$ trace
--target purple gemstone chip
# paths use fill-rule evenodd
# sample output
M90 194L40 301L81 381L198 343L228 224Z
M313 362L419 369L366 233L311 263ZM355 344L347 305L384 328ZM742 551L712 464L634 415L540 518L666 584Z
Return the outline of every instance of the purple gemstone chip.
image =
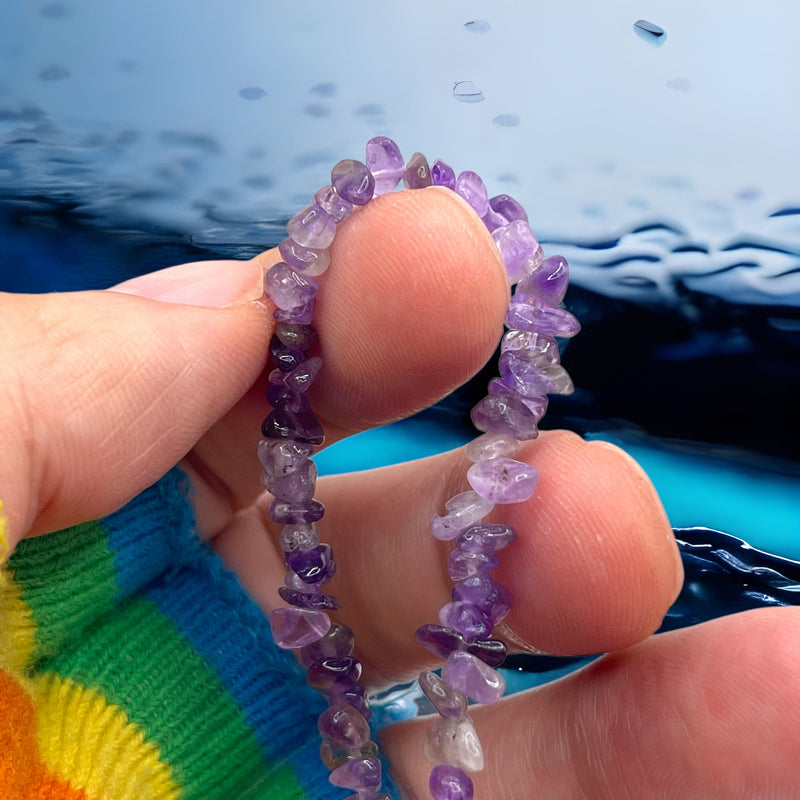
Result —
M431 176L433 185L443 186L455 191L456 187L456 177L453 168L441 159L437 159L431 167Z
M319 288L319 283L312 278L294 270L284 262L278 262L267 271L264 276L264 291L267 296L280 310L287 311L298 309L309 303L315 296Z
M283 586L278 588L278 593L284 601L294 606L310 609L337 610L341 607L335 596L321 593L309 593Z
M533 331L546 335L565 338L569 338L577 334L580 329L580 325L573 315L563 309L550 306L545 304L538 298L533 295L518 292L513 295L506 314L505 323L508 327L526 331Z
M357 790L379 789L382 781L382 770L380 760L376 757L368 758L353 758L331 772L329 779L332 784L339 787Z
M407 189L418 189L427 187L432 185L432 180L428 161L422 153L417 152L412 155L407 164L403 176L403 180L404 184Z
M287 566L291 569L307 584L322 584L328 582L335 572L336 568L332 550L329 544L324 543L308 550L296 550L284 553Z
M526 463L505 457L499 457L474 463L467 472L467 480L476 492L494 503L505 504L523 502L532 496L538 482L538 471Z
M379 136L368 140L366 147L366 164L375 179L374 192L376 196L393 191L402 178L404 170L404 163L402 155L396 143L388 137Z
M287 224L287 231L291 239L303 247L318 249L325 249L332 243L335 236L336 228L335 220L316 203L313 203L296 214Z
M334 166L331 173L331 183L340 197L352 204L361 206L369 202L373 196L375 185L375 179L365 164L353 159L344 159Z
M475 172L469 171L463 171L458 176L455 183L455 189L456 193L463 197L476 212L479 217L484 217L489 209L489 203L487 191L485 185L480 177Z
M446 764L438 764L431 771L429 782L429 789L434 800L473 800L474 792L473 782L467 773L457 767Z

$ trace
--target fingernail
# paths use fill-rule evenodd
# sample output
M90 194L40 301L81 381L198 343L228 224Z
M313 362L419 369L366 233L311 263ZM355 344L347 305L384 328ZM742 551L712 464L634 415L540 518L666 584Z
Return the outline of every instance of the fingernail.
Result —
M205 261L176 266L131 279L115 286L111 290L165 302L214 308L219 308L258 299L263 293L261 278L262 270L251 262L223 261Z

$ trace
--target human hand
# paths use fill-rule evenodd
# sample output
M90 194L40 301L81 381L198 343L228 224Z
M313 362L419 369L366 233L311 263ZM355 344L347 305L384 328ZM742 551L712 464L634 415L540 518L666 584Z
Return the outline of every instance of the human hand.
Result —
M792 797L792 756L798 752L796 671L800 650L795 608L750 612L648 640L680 587L681 567L667 521L647 478L629 458L608 444L583 442L572 434L552 431L526 446L522 455L540 470L540 486L531 501L494 512L520 532L513 556L502 561L497 575L516 600L506 622L517 637L553 654L616 651L578 673L547 687L472 712L487 754L487 768L476 777L476 797ZM239 303L222 310L167 304L167 299L211 303L201 292L210 266L195 265L140 279L121 289L159 297L162 302L110 292L38 297L4 297L0 333L9 354L0 369L8 400L0 413L0 432L6 445L0 480L12 545L25 533L43 533L107 514L153 482L179 459L194 483L197 525L266 611L275 604L285 568L261 490L254 452L264 408L265 355L271 316L255 303ZM477 370L496 346L507 290L502 266L482 225L452 194L431 191L382 197L355 215L338 234L317 312L325 365L310 395L331 442L362 429L407 415L445 395ZM318 497L326 504L323 537L333 545L340 569L331 589L343 604L340 619L352 627L372 686L407 677L433 664L412 636L449 598L444 546L428 534L428 521L463 484L466 460L456 452L363 475L320 479ZM409 797L425 797L428 769L422 751L425 722L413 721L388 728L383 739L397 781ZM262 268L279 259L273 251L249 263L220 262L211 273L226 291L213 296L226 303L258 293ZM163 283L194 275L193 298Z

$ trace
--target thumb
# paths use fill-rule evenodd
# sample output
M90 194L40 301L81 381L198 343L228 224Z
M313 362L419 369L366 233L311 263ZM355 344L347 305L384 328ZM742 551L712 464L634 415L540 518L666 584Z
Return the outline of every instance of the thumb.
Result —
M159 478L191 449L200 436L242 396L264 368L272 320L264 306L247 300L260 295L261 269L252 263L227 261L183 265L128 281L113 290L42 295L0 294L0 344L6 356L0 364L0 383L5 389L5 401L0 409L0 494L11 548L24 534L48 532L110 513Z

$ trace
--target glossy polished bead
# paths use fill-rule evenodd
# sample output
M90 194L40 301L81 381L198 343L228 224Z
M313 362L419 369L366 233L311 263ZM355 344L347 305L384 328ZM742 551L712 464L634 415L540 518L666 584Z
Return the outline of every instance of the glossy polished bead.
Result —
M330 255L327 249L303 247L289 237L279 243L278 247L282 260L297 271L308 276L317 276L323 274L328 268L330 264Z
M307 682L311 687L323 692L329 691L334 684L338 682L349 684L357 681L361 673L361 664L356 658L349 656L337 657L327 657L313 663L308 667L306 675Z
M305 502L293 502L274 499L270 505L269 511L270 519L275 522L284 524L291 523L307 523L316 522L324 516L324 505L315 499Z
M498 366L503 384L523 396L540 396L546 394L571 394L574 390L574 386L568 374L560 364L549 363L547 355L541 355L528 351L507 351L500 356Z
M329 777L330 782L334 785L339 787L357 790L368 789L378 790L382 781L382 770L380 761L376 756L367 758L354 758L332 771Z
M506 226L492 231L492 236L501 254L511 283L516 283L524 274L522 270L523 264L531 257L538 246L538 241L525 220L518 219L511 222Z
M324 543L308 550L297 550L284 553L287 566L291 569L307 584L326 583L335 573L336 567L332 550L329 544Z
M264 292L277 307L282 310L288 310L302 307L307 304L316 294L320 285L314 279L296 271L284 262L278 262L267 271L264 276Z
M491 209L510 223L516 220L521 220L527 223L529 220L527 213L522 205L516 200L508 194L500 194L490 198L489 203Z
M394 141L384 136L379 136L368 140L366 147L366 165L370 170L375 180L374 195L380 195L393 191L402 178L404 170L404 162L398 146Z
M267 417L262 424L262 434L268 438L286 438L315 445L321 445L324 441L324 432L320 423L310 410L302 412L293 412L284 407L274 409Z
M467 643L463 649L468 653L475 656L486 664L491 667L497 667L504 661L507 654L507 647L502 641L490 638L472 641Z
M500 347L501 353L512 351L526 351L536 355L544 356L547 363L554 364L559 362L560 358L558 345L554 337L535 331L512 330L506 332L501 341Z
M266 393L266 397L269 403L275 408L282 407L292 412L306 412L309 408L309 401L307 395L302 392L288 388L282 383L269 386Z
M265 471L276 476L288 474L296 470L306 462L313 451L313 446L307 443L290 440L270 439L262 439L257 446L257 455Z
M455 601L446 604L439 610L439 619L442 626L454 629L467 638L482 638L490 635L493 628L492 622L488 614L481 608L470 602Z
M517 395L509 390L504 390L484 397L471 411L471 417L474 425L478 430L506 435L518 440L529 440L538 437L537 417Z
M290 552L296 550L309 550L319 545L320 541L319 531L314 523L308 524L301 523L299 524L290 524L284 525L281 531L279 540L281 549L285 552Z
M530 257L522 264L521 269L522 274L520 280L524 280L524 278L534 273L540 266L544 260L544 254L540 243Z
M343 679L334 683L328 691L329 703L345 703L351 705L368 720L371 718L372 712L369 706L365 689L353 680L347 680Z
M351 748L341 747L323 739L320 748L320 757L327 768L333 770L350 760L354 758L366 758L378 756L378 747L374 741L369 740L357 748ZM365 793L360 792L356 795L351 795L358 800L370 800L378 795L370 791Z
M499 378L493 378L488 385L488 392L489 396L501 395L506 396L509 392L533 414L534 425L544 416L547 408L548 402L546 395L539 395L531 397L526 397L516 392L507 385Z
M427 623L418 628L415 633L415 637L418 643L434 654L441 658L447 658L453 650L462 649L465 645L463 637L454 629L444 626Z
M263 472L261 481L265 488L276 498L291 502L307 502L313 498L316 484L317 468L314 462L310 460L306 460L294 471L278 476Z
M484 217L489 209L489 203L487 190L482 180L475 172L469 171L463 171L458 176L455 183L455 189L456 193L463 197L476 212L479 217Z
M430 527L432 534L440 540L450 540L456 537L460 531L475 523L491 511L493 504L488 500L474 491L467 491L454 496L445 503L446 514L433 516Z
M523 502L532 496L538 482L538 471L527 463L504 457L475 462L467 472L467 480L476 492L494 503L505 504Z
M520 443L515 439L506 435L491 433L485 433L475 439L466 446L465 455L472 462L504 456L512 456L520 449Z
M322 637L310 644L300 649L299 654L301 662L306 666L310 666L314 662L330 657L345 657L351 655L354 645L354 638L352 630L348 627L340 623L333 623Z
M454 687L449 685L433 672L429 671L422 671L418 678L420 688L439 714L446 718L461 718L466 713L467 705L467 700L464 694Z
M318 719L318 730L321 736L336 745L348 748L359 748L370 739L370 728L365 718L349 704L334 704L324 711Z
M459 719L441 717L434 719L427 730L424 745L425 757L434 764L445 763L470 772L477 772L484 768L484 758L482 748L470 716L465 715Z
M307 392L317 375L322 365L322 359L317 356L306 359L298 367L285 375L283 379L285 385L290 388L303 392Z
M318 204L323 210L333 218L337 224L348 218L354 209L354 204L342 197L333 185L327 185L318 189L314 196L314 202Z
M300 306L286 310L287 309L276 308L273 312L273 316L277 321L294 323L299 324L310 324L313 318L316 297L312 297L308 302Z
M447 764L438 764L432 769L429 780L429 789L434 800L473 800L474 792L473 782L466 772L454 766Z
M449 554L447 564L448 574L452 580L461 580L474 575L494 569L499 565L499 558L492 552L472 552L456 549Z
M505 323L508 327L531 331L536 331L547 335L565 338L569 338L577 334L580 329L580 325L573 315L561 308L556 308L546 305L538 298L532 295L517 292L512 298L505 317Z
M479 573L455 584L451 592L453 601L469 605L473 605L483 611L490 620L490 630L483 634L478 634L470 638L481 638L489 633L492 625L497 623L505 617L511 608L511 596L507 589L497 582L489 574Z
M444 680L461 691L476 702L486 704L499 700L505 690L505 684L499 673L472 654L462 651L454 651L448 656L442 669L442 676Z
M335 220L315 203L313 203L296 214L287 224L287 231L291 239L300 245L308 248L321 249L327 248L332 242L335 236L336 228Z
M403 176L403 180L405 188L410 189L418 189L427 187L432 185L432 179L430 173L430 168L426 158L422 153L417 152L412 155L407 164Z
M302 351L306 351L312 347L318 340L318 335L316 329L310 325L300 325L288 323L277 323L275 327L275 334L282 343L287 347Z
M302 647L316 641L328 631L331 625L330 618L323 611L296 607L281 607L273 610L270 614L270 626L275 643L281 648L293 648Z
M457 550L477 553L492 552L505 548L516 540L517 536L516 531L510 526L491 523L485 523L472 526L460 533L456 541Z
M338 162L333 168L331 174L331 183L341 197L353 204L361 206L366 204L374 195L375 179L365 164L353 159L345 159Z
M270 341L269 350L270 355L278 369L283 372L289 372L298 366L304 359L304 354L301 350L285 346L277 336L273 336Z
M278 592L282 599L291 605L303 608L327 610L337 610L341 607L335 596L321 593L305 592L297 589L293 589L286 586L278 587Z
M453 168L441 159L437 159L431 167L431 177L433 185L443 186L455 191L456 187L456 177Z
M532 270L530 274L521 281L518 290L524 293L534 295L547 305L556 306L563 301L568 285L569 279L568 261L562 256L555 255L543 260L539 266Z

